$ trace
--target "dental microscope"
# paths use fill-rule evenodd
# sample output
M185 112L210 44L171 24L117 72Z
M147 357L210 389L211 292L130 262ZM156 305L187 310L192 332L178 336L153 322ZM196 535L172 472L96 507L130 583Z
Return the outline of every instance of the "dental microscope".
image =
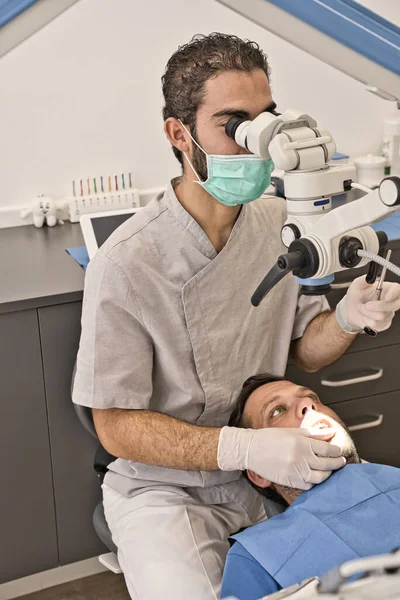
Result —
M234 115L227 123L225 131L237 144L264 159L272 159L276 168L284 171L283 179L287 208L287 218L281 230L281 239L288 252L279 256L275 265L267 274L254 293L251 299L253 306L258 306L269 291L285 276L291 272L298 278L302 293L308 295L324 295L330 291L335 272L370 264L367 281L374 284L379 263L400 276L400 269L383 258L388 236L383 232L376 232L369 226L400 208L400 177L386 177L377 189L372 190L356 183L356 168L351 165L330 166L329 162L336 151L336 145L329 131L318 127L317 123L311 116L290 108L281 114L265 111L252 121ZM332 209L332 197L347 192L356 187L367 193L363 197Z

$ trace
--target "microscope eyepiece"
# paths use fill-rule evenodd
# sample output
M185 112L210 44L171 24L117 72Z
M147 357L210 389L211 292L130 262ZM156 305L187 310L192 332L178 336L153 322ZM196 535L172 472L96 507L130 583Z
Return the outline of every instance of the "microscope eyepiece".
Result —
M235 135L237 130L240 125L246 121L244 118L236 116L232 116L227 123L225 127L225 131L227 136L235 140Z

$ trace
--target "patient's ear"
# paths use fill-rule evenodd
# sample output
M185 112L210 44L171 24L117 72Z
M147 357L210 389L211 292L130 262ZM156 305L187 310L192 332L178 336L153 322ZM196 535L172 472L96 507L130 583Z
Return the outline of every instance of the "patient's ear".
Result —
M247 470L247 473L249 480L257 486L262 488L266 488L272 486L272 482L266 479L265 479L254 472L250 470Z

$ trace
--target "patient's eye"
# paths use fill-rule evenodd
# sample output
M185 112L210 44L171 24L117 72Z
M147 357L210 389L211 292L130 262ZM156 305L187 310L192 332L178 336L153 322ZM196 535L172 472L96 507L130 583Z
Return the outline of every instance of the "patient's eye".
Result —
M286 409L284 406L280 405L275 407L271 410L269 417L272 419L282 414Z

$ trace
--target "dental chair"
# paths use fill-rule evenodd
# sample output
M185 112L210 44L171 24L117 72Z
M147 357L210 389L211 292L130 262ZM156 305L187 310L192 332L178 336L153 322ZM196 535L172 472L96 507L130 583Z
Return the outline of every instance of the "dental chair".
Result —
M97 534L100 539L111 552L99 556L100 563L113 572L118 574L122 572L117 559L117 548L114 543L105 518L103 503L101 500L95 508L93 514L93 525ZM91 408L79 405L73 403L78 419L89 434L99 441L95 428ZM107 459L109 464L114 458L106 452L99 442L99 446L94 461L94 465L97 473L101 481L106 471ZM284 508L279 504L269 499L264 499L264 504L267 516L270 518L283 512ZM71 381L71 400L76 370L76 363L75 361Z
M98 536L103 543L111 552L99 556L99 562L108 569L117 574L122 573L117 557L117 548L114 543L104 515L104 510L103 503L101 500L96 506L94 510L92 519L94 528ZM73 404L74 408L79 420L88 433L94 437L98 441L98 437L94 425L91 408ZM106 469L107 459L110 455L104 450L99 441L99 446L94 460L95 466L100 465L104 467L104 473ZM73 369L71 381L71 400L76 370L76 362ZM99 478L102 480L100 469L96 468Z

